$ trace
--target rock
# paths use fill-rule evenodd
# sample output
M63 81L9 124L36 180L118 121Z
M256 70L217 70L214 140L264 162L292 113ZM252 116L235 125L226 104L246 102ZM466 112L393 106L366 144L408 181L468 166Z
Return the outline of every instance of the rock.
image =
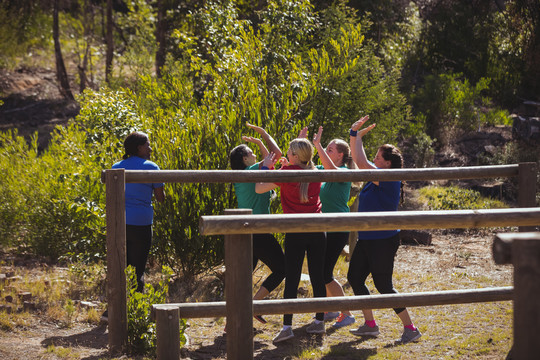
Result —
M7 295L5 298L5 301L9 303L12 303L13 301L13 297L11 295Z
M7 279L9 283L17 282L18 281L22 281L22 277L20 276L7 276Z
M429 232L425 231L413 230L403 230L400 232L401 244L418 245L431 245L432 240L432 236Z
M80 301L81 308L82 307L87 309L94 308L92 309L97 309L98 307L99 306L95 303L87 301Z

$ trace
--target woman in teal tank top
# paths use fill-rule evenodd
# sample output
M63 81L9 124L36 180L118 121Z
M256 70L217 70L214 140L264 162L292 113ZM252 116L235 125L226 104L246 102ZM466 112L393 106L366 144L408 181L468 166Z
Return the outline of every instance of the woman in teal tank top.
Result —
M323 129L322 125L312 139L317 150L322 166L318 164L317 168L333 170L342 169L350 169L355 168L349 145L344 140L338 139L334 139L327 145L326 149L322 147L321 142ZM326 290L329 297L341 296L345 296L342 286L333 276L333 271L338 259L349 239L349 232L327 232L327 245L325 254L324 273ZM348 200L350 196L351 182L327 182L322 184L320 195L323 213L342 213L349 212ZM325 313L325 321L329 321L338 318L332 327L339 328L353 324L355 320L354 316L348 310L340 312L329 312Z
M263 299L281 283L285 276L285 261L283 251L279 243L272 234L253 234L253 270L260 259L272 272L264 281L254 296L254 300L258 300ZM253 214L270 214L270 209L271 191L260 194L255 193L255 183L234 183L235 190L238 203L238 208L252 209ZM233 149L230 153L229 157L232 170L256 170L260 169L262 162L257 162L257 157L247 145L241 144ZM247 123L247 126L257 132L263 139L273 153L280 157L282 153L274 140L263 128ZM266 157L269 153L261 139L249 136L242 136L242 139L247 142L256 144L258 146L262 156ZM262 316L255 316L256 319L263 323L267 323Z

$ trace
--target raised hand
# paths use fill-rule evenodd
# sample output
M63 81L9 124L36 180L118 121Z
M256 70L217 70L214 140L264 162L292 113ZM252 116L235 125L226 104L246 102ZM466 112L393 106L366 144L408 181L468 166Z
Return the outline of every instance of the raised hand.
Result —
M281 157L279 160L279 161L282 167L283 166L288 166L289 164L289 162L287 158L285 157Z
M366 115L358 120L352 124L351 129L351 130L355 131L359 131L358 132L357 136L362 137L372 130L376 125L375 123L368 126L368 127L361 129L365 122L369 120L369 115Z
M313 145L314 143L315 147L319 147L317 146L321 144L320 143L322 136L323 128L324 127L320 126L317 133L313 135Z
M262 135L263 134L266 132L263 128L256 125L250 124L250 123L246 121L246 126L247 126L256 132Z
M257 144L261 143L263 142L259 139L254 137L248 136L242 136L242 140L246 142L249 142Z
M308 130L307 126L306 128L305 126L304 129L303 127L298 135L298 138L307 138Z
M277 160L276 154L272 152L271 152L264 158L262 166L265 166L270 169L273 168Z

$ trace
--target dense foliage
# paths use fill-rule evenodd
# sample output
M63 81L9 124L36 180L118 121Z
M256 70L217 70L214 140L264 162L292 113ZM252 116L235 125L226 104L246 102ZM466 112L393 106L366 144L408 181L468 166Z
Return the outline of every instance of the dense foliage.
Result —
M136 128L149 134L153 149L153 159L162 169L227 169L227 154L247 134L246 121L262 126L277 139L283 151L304 125L312 132L320 125L325 127L323 144L336 137L346 138L349 125L361 115L368 114L378 125L366 141L368 154L373 157L376 146L384 142L395 143L402 137L412 137L416 166L430 166L435 144L444 144L452 134L488 124L508 123L508 113L494 104L514 103L517 95L526 93L522 85L526 74L521 66L532 58L524 53L536 39L531 29L519 35L513 29L517 14L527 10L527 1L509 1L506 10L474 2L437 0L423 7L404 1L367 2L323 1L170 1L125 0L112 2L115 22L114 43L115 62L108 85L104 83L105 23L106 1L60 2L63 51L79 69L77 80L85 90L79 94L80 114L68 126L56 128L46 150L38 151L36 137L27 142L13 131L0 132L0 165L3 170L0 194L0 244L64 260L91 261L105 257L104 187L99 174L121 158L123 138ZM237 206L230 184L172 184L165 185L166 201L155 206L155 216L153 256L176 271L190 277L221 263L223 255L222 239L198 234L199 217ZM51 34L42 27L49 24L50 2L23 0L20 9L30 9L23 15L12 0L0 10L1 27L10 36L0 37L1 65L15 64L13 59L32 50L51 51L40 39ZM474 51L464 46L473 34ZM479 12L470 20L470 12Z

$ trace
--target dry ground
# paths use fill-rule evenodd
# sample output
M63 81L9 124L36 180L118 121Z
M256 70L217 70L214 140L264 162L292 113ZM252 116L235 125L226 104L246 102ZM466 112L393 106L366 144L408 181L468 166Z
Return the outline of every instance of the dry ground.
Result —
M512 344L512 306L510 302L498 302L409 309L413 319L424 335L418 343L396 346L393 341L400 336L401 326L397 318L390 309L375 310L375 314L382 333L378 338L358 338L349 334L349 328L333 330L329 323L325 337L305 334L305 327L311 320L312 314L299 314L294 317L295 338L275 347L270 340L281 328L281 316L267 316L268 323L264 325L254 322L256 333L254 339L255 359L407 359L414 357L424 359L500 359L506 356ZM395 273L395 286L401 292L413 292L507 286L512 284L512 270L510 266L498 266L492 261L491 246L494 232L481 230L472 232L449 233L442 232L434 233L432 246L417 246L403 245L398 251ZM29 315L25 325L18 326L12 331L0 331L0 359L109 359L107 348L107 331L105 326L74 322L71 328L62 327L55 323L47 321L45 316L36 313ZM182 357L192 359L224 359L226 355L226 337L222 332L225 321L221 319L188 319L187 335L190 343L182 349ZM216 284L216 277L206 277L193 287L200 289L193 297L204 298L203 288L211 292L209 284ZM341 260L337 269L337 278L344 284L346 279L347 263ZM261 268L254 273L254 283L257 288L266 270ZM280 297L282 288L278 288L273 297ZM357 322L361 322L361 313L355 311ZM351 289L345 286L346 294L352 294ZM309 291L309 284L303 283L303 287ZM123 359L137 359L125 355Z

